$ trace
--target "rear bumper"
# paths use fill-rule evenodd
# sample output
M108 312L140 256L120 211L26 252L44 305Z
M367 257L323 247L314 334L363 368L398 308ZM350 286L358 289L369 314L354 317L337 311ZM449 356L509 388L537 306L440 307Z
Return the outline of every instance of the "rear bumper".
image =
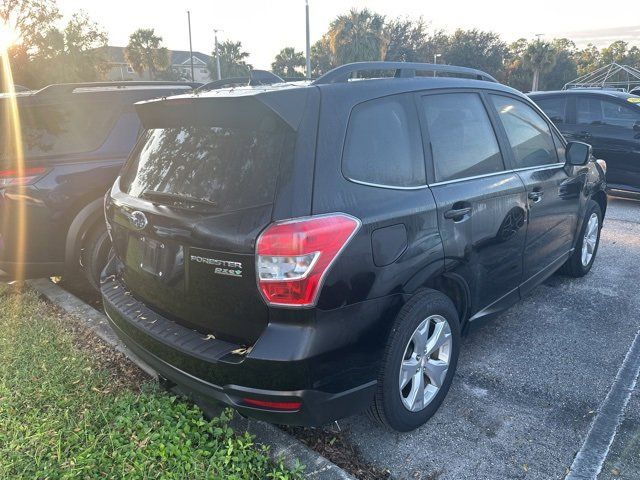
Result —
M102 294L106 313L112 326L117 334L128 347L162 376L177 384L184 391L192 394L195 400L216 401L232 407L247 416L279 424L317 426L357 413L367 407L373 397L376 387L376 379L338 392L330 385L323 385L323 390L307 387L314 384L313 379L300 380L300 389L295 388L296 379L304 379L305 359L279 363L267 358L252 358L251 354L239 355L232 352L241 346L216 339L212 339L178 324L152 311L123 291L124 285L112 279L102 285ZM268 402L301 403L296 411L286 411L248 406L243 402L245 398ZM293 379L288 384L291 388L286 390L266 388L270 383L277 385L282 384L282 377Z

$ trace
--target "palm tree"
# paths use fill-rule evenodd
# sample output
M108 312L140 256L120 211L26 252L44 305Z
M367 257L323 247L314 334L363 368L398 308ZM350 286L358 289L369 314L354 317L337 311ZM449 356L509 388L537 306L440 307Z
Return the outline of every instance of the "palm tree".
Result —
M169 65L169 56L167 48L161 47L162 37L155 35L154 29L139 29L129 36L129 42L124 52L126 60L137 73L142 76L146 69L150 80L155 79L158 72L168 69Z
M524 52L523 59L524 64L529 70L533 71L532 91L538 91L540 75L547 73L553 68L556 62L557 56L554 46L551 43L538 40L537 41L530 43Z
M371 12L366 8L362 10L351 9L348 14L338 16L330 25L328 36L330 49L334 59L334 63L338 65L351 62L380 60L384 58L388 42L384 30L384 16Z
M249 53L243 51L241 42L236 42L228 40L218 44L218 52L220 59L220 66L221 74L220 78L243 77L248 76L252 66L245 61L249 57ZM215 56L216 53L214 49L209 65L210 77L217 80L217 66Z
M292 47L285 47L276 56L274 61L272 64L272 71L276 74L285 77L304 77L304 75L301 71L306 65L306 60L304 55L302 52L298 52Z

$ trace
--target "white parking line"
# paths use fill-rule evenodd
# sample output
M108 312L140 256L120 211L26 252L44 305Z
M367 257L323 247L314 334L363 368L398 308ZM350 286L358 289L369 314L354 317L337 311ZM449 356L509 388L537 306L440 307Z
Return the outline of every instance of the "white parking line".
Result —
M595 479L601 471L622 419L627 404L635 387L640 371L640 331L638 331L615 378L614 382L591 425L581 449L577 454L574 460L566 480L587 479Z

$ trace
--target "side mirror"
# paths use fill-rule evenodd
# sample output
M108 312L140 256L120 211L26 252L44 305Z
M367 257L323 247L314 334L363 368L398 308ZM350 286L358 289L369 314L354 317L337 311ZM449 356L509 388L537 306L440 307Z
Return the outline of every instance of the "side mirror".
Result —
M581 166L586 164L591 157L592 153L592 147L586 143L574 141L568 143L566 149L565 155L567 163L571 165Z
M633 130L637 132L640 132L640 119L638 122L637 120L633 126Z

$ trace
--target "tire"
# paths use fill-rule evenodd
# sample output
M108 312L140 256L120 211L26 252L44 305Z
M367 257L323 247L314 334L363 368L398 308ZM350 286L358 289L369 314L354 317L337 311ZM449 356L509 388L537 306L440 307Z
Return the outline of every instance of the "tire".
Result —
M368 412L370 417L390 429L401 432L410 431L422 425L433 416L444 399L449 389L456 369L460 345L460 323L456 309L450 299L440 292L428 290L417 294L409 300L397 316L389 337L379 375L377 390ZM429 345L434 346L435 333L436 329L441 332L442 346L429 354L424 354ZM415 351L416 343L426 345L422 357ZM420 392L420 377L425 384L424 395L413 395L414 391ZM401 379L401 366L403 372L409 372ZM426 333L420 336L419 330ZM406 382L404 389L400 387ZM436 378L435 383L430 377Z
M111 247L111 243L105 225L100 222L89 231L84 240L81 254L82 268L85 278L89 283L90 287L97 292L100 290L100 276L102 271L106 265Z
M586 275L591 269L595 260L599 244L602 225L602 213L599 205L595 201L590 200L587 205L586 213L574 252L560 269L560 273L577 278ZM591 237L591 244L587 239L594 218L597 223L594 234L595 238ZM591 256L583 259L585 243L587 251Z

